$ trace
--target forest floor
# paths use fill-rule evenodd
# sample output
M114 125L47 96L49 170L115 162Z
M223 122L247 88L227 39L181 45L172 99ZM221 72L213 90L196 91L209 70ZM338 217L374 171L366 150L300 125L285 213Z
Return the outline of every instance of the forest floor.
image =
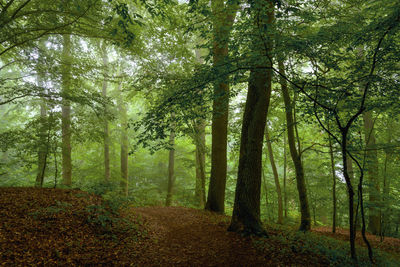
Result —
M226 216L214 214L206 211L180 207L126 207L119 213L115 212L115 207L103 201L101 197L77 190L25 188L0 188L0 265L5 266L50 266L54 265L81 266L86 265L175 266L312 266L347 265L348 245L339 239L346 239L346 233L341 231L334 236L338 241L330 237L331 233L323 228L316 229L317 234L305 234L282 227L267 227L269 238L246 237L226 231L230 218ZM400 240L386 238L380 247L399 259ZM394 257L393 266L400 262Z

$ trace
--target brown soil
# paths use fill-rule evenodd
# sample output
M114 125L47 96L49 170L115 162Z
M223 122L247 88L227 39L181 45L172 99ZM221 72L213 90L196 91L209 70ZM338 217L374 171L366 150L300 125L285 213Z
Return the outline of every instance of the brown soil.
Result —
M315 255L296 253L291 251L284 254L280 253L283 244L279 242L270 242L268 248L256 249L254 244L259 238L244 237L236 233L227 232L229 216L217 215L206 211L180 207L142 207L133 209L133 212L142 218L149 232L150 242L145 248L140 251L141 256L137 260L137 266L289 266L317 266L324 265L324 261Z

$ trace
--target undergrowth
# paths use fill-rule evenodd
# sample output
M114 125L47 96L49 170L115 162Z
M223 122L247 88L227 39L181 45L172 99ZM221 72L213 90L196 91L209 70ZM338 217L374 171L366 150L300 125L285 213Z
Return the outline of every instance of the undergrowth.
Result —
M267 229L269 236L268 238L261 238L253 239L253 243L258 250L267 251L272 249L276 249L276 244L279 244L281 254L289 254L293 253L300 254L313 254L319 257L329 264L329 266L354 266L356 265L350 257L349 247L349 243L341 240L337 240L333 238L320 235L310 232L305 233L277 225L269 225ZM367 249L363 247L357 247L357 266L399 266L399 262L391 255L374 248L374 263L370 262Z

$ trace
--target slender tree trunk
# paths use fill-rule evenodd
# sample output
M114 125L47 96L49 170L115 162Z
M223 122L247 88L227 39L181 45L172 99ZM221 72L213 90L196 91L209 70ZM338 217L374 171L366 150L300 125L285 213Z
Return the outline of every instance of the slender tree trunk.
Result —
M311 219L309 206L308 202L306 186L305 182L303 165L301 160L300 151L297 151L295 140L294 127L294 121L292 111L292 105L287 85L286 80L281 77L281 85L283 97L285 105L287 126L287 130L289 147L290 153L295 167L297 187L299 195L300 206L301 216L301 221L299 229L301 231L307 231L311 229ZM282 61L279 61L279 70L281 74L285 75L284 65Z
M392 155L393 151L392 148L388 148L390 149L385 149L385 160L384 164L383 185L383 189L382 202L384 206L388 206L390 204L386 203L387 199L389 199L390 190L390 181L388 173L388 163L392 161ZM385 232L387 228L386 222L389 221L390 213L388 213L386 208L382 213L381 218L381 242L382 242L385 235ZM387 129L388 138L387 143L390 147L392 140L392 121L390 118Z
M253 2L255 34L252 51L260 61L250 71L247 96L243 118L241 137L239 163L237 182L235 194L235 199L231 223L228 230L232 231L236 231L259 235L266 235L265 229L263 230L260 218L260 196L262 164L262 146L267 114L270 100L271 92L272 72L271 68L272 64L271 58L272 42L271 34L267 34L265 41L263 36L259 36L261 29L272 29L274 22L274 2L262 0ZM264 56L267 52L268 58Z
M71 36L67 34L63 34L63 44L62 59L63 63L62 68L62 91L63 95L62 106L62 184L66 186L71 186L72 182L72 173L71 150L71 106L69 101L66 96L70 93L71 81Z
M105 169L104 176L106 182L110 181L110 144L109 129L109 125L107 117L107 113L108 111L106 106L105 110L104 123L104 165ZM102 86L102 95L105 99L107 97L108 77L108 61L107 47L105 42L103 41L100 47L102 55L103 63L103 74L104 78Z
M286 136L283 136L284 144L284 162L283 169L284 167L283 174L283 181L284 199L284 217L287 218L288 209L287 202L287 192L286 188L287 180L287 153Z
M343 174L344 178L345 178L348 196L349 221L350 240L350 244L351 258L356 260L355 239L356 232L355 230L354 217L355 213L354 208L354 190L351 182L352 180L350 174L353 175L353 171L351 167L351 172L350 172L351 160L347 155L348 151L347 146L348 141L347 138L348 133L348 129L344 129L341 131L342 139L341 137L342 146L342 150Z
M264 168L261 173L262 173L262 180L264 192L265 198L265 202L266 214L267 212L266 216L269 220L273 220L271 218L271 212L269 211L270 207L269 208L268 193L268 189L266 181L265 173L264 172Z
M169 155L168 174L168 185L167 189L166 206L171 206L173 193L174 181L174 168L175 152L174 148L175 142L175 133L173 129L172 129L170 133L169 143L171 147L169 151Z
M198 207L204 208L206 202L205 189L205 150L206 146L205 141L205 129L206 125L204 119L200 119L196 122L195 129L195 141L196 149L195 153L196 159L196 180L195 197Z
M271 141L269 136L268 125L265 130L265 137L267 145L268 153L268 155L273 172L276 189L278 198L278 218L277 223L279 224L283 224L283 209L282 196L278 173L275 162L272 147Z
M213 115L212 113L212 139L211 162L211 170L210 181L207 199L206 208L208 210L220 213L224 213L224 208L227 166L227 140L229 100L229 90L228 77L224 76L214 85ZM229 2L225 5L223 0L212 0L211 5L213 16L213 65L219 72L223 72L223 66L228 60L228 41L232 26L237 10L237 3Z
M336 180L335 167L333 150L331 137L329 134L328 138L329 142L329 148L331 165L332 175L332 200L333 204L332 215L332 232L334 233L336 232L337 212L337 206L336 187ZM329 123L328 125L328 131L329 129Z
M368 230L372 233L376 235L380 234L380 227L381 215L378 207L376 207L380 201L380 192L378 164L378 159L377 152L375 144L376 144L374 127L374 123L371 111L367 111L363 113L364 128L365 132L366 152L366 157L367 175L369 182L369 202Z
M120 144L121 149L120 153L121 169L121 179L120 183L121 193L126 196L128 196L129 183L128 182L128 160L129 144L127 131L128 127L128 123L127 110L126 104L123 99L122 87L122 83L121 81L118 87L119 95L118 101L119 99L119 108L121 127L121 146Z
M44 97L40 104L40 119L39 134L39 138L40 142L38 150L38 166L36 179L35 183L36 187L42 187L43 185L46 170L46 166L48 150L47 129L47 107ZM44 86L42 79L38 73L38 86L43 88Z

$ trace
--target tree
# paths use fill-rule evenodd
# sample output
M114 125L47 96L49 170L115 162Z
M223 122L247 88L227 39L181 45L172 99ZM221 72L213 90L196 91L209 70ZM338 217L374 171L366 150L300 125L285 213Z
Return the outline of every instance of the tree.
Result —
M71 56L71 36L66 33L63 37L62 65L62 92L63 96L62 105L62 179L62 183L67 186L71 186L72 182L72 173L71 150L71 105L68 99L71 89L71 63L72 65Z
M105 172L104 173L104 177L106 182L110 181L110 157L109 152L110 148L109 125L107 117L107 107L106 105L104 112L105 110L104 119L104 168ZM100 49L102 57L103 63L103 71L104 79L102 85L102 95L105 99L107 97L108 75L108 67L109 69L108 62L107 44L103 41L100 45Z
M271 140L269 135L268 126L267 126L265 130L265 138L267 145L268 155L273 173L275 185L278 198L278 218L277 223L279 224L283 224L283 211L282 194L280 185L279 181L279 177L276 165L272 148Z
M250 68L250 75L248 83L248 89L243 119L241 135L238 175L235 193L235 199L231 223L228 229L230 231L244 232L249 234L266 235L265 229L263 230L260 218L260 196L261 182L262 160L262 146L267 115L271 93L272 79L272 62L271 58L272 42L271 33L273 32L274 14L274 1L254 1L251 5L254 28L252 32L254 35L252 51L254 58L260 59ZM266 28L267 32L259 31Z
M376 147L376 141L374 127L374 122L371 111L365 111L362 115L364 123L364 128L366 156L366 164L367 176L369 184L368 188L369 190L369 213L368 230L372 233L376 235L380 234L381 223L380 212L376 206L379 205L380 199L379 171L378 166L378 155Z
M296 148L294 130L294 122L292 110L292 104L287 86L287 83L285 79L281 77L281 86L283 98L285 105L286 114L287 130L288 141L290 153L295 167L297 187L299 197L301 216L301 221L299 229L301 231L307 231L311 229L311 218L308 201L305 181L303 164L301 158L301 152ZM284 66L282 61L279 61L279 72L283 75L285 75L285 71Z
M225 190L226 184L227 160L227 138L229 99L229 83L225 75L218 79L214 87L213 109L212 118L212 138L211 161L211 170L210 181L207 199L206 208L208 210L220 213L224 213ZM224 0L212 0L211 5L213 17L213 47L212 51L213 57L213 64L215 69L222 73L228 60L228 43L231 30L237 11L238 5L237 0L224 2Z
M175 135L174 126L172 125L169 138L169 144L170 146L169 151L168 172L168 178L167 195L165 204L166 206L170 206L172 202L174 183L175 180L174 175L175 155L175 147L174 149L175 141Z

